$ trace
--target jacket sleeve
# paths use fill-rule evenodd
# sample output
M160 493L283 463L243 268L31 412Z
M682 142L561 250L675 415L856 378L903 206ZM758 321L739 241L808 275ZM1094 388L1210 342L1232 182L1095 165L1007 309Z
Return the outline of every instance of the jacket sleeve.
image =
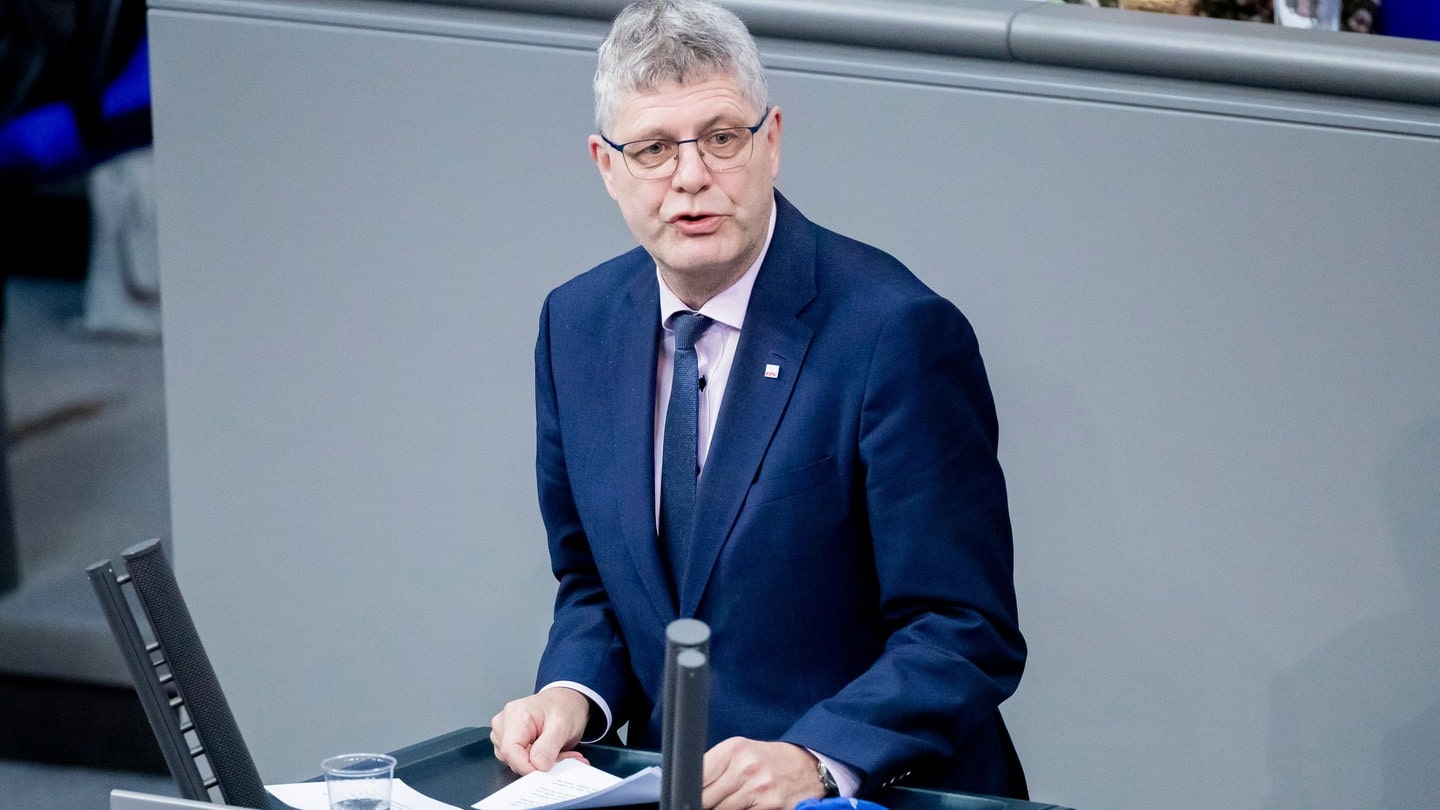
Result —
M551 300L547 300L541 316L535 355L535 378L537 438L536 463L539 504L547 534L553 573L558 582L553 621L537 675L537 688L556 681L573 681L591 688L608 703L613 719L627 717L626 696L633 676L629 668L627 651L608 595L601 581L570 485L556 385L552 374L551 351L552 337ZM591 740L608 731L596 711L584 736Z
M910 298L883 322L869 357L859 423L858 448L878 586L878 608L886 635L883 651L872 665L838 692L802 715L784 737L863 770L866 790L916 768L953 761L995 726L998 706L1018 685L1026 649L1018 628L1013 580L1013 550L1004 479L996 453L998 431L993 402L973 331L961 313L942 297L927 295Z

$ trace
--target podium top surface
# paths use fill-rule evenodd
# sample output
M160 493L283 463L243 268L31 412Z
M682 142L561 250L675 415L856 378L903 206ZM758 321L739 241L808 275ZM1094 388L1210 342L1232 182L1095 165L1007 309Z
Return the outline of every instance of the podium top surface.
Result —
M396 776L423 794L460 807L467 807L518 778L496 759L487 728L464 728L393 752L397 762ZM1066 810L1056 805L915 788L890 787L865 797L892 810ZM582 745L580 749L594 766L621 777L628 776L645 767L660 764L660 753L601 745Z

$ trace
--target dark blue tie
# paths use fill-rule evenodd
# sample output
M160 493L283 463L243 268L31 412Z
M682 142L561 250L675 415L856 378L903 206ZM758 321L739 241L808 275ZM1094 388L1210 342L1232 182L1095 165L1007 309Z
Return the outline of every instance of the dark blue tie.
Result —
M694 343L711 321L706 317L693 312L681 312L672 319L675 343L672 383L666 416L662 456L660 519L661 542L678 593L689 551L693 530L698 469L698 397L699 389L698 360Z

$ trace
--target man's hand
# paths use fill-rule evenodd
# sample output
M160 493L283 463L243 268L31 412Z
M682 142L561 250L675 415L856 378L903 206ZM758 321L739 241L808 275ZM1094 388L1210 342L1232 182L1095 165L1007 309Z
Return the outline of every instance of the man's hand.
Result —
M536 770L547 771L560 759L585 759L582 755L571 749L579 742L588 721L590 704L585 696L569 687L557 686L527 697L511 701L491 720L492 731L490 736L497 757L514 771L522 776Z
M711 810L791 810L800 800L823 797L823 789L818 776L816 758L803 747L783 742L761 742L744 738L736 737L721 741L704 756L702 806Z

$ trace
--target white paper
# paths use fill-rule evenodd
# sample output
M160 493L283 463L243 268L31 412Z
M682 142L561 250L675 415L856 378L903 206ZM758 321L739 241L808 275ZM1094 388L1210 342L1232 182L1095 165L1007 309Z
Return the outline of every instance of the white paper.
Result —
M265 789L281 801L297 810L331 810L325 783L321 782L270 785ZM418 792L397 778L392 781L391 810L460 810L460 808L435 800Z
M660 768L654 766L646 768L623 780L574 758L558 761L548 772L535 771L517 780L473 805L478 810L577 810L659 802L660 796Z

